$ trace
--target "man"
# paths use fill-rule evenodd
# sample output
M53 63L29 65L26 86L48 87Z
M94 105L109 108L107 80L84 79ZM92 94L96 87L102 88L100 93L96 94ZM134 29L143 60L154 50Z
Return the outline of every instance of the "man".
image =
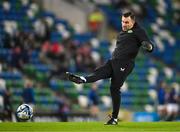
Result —
M166 100L167 104L166 105L167 115L165 120L168 121L172 121L176 120L176 119L178 115L179 110L178 99L179 94L177 89L176 89L174 85L171 85L168 89L166 95Z
M117 38L116 47L114 51L113 50L112 58L109 60L102 66L98 68L90 75L85 77L81 76L78 76L68 72L66 72L67 77L69 80L79 84L82 83L91 83L101 79L111 78L111 84L110 89L112 100L113 110L111 119L104 124L107 125L116 125L118 124L117 119L119 111L121 98L120 93L121 95L120 88L123 84L126 78L132 71L134 67L135 59L138 53L140 47L142 46L143 49L149 52L153 52L153 45L148 38L144 30L136 23L134 14L131 12L127 12L122 15L122 31L118 34Z

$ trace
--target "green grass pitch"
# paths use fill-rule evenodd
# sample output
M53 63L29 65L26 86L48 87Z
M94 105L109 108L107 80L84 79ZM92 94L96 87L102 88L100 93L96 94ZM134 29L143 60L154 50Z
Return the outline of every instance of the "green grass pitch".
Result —
M151 122L147 123L129 122L121 122L117 125L111 126L103 125L103 122L66 122L68 123L63 122L59 122L43 123L32 123L28 122L26 123L0 123L0 132L180 132L180 122Z

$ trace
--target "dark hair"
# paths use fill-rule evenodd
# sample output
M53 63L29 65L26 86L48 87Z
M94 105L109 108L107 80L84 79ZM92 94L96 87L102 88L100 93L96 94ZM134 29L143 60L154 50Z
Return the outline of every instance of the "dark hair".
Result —
M131 19L134 20L135 20L135 15L131 12L130 11L128 12L123 13L123 15L121 16L128 17L130 16Z

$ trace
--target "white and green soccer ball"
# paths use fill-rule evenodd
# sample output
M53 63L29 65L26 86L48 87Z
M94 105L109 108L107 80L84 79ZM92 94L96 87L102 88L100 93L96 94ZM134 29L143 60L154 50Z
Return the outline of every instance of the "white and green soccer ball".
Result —
M32 118L33 116L33 109L30 105L26 104L23 104L19 106L16 111L17 117L19 120L26 121Z

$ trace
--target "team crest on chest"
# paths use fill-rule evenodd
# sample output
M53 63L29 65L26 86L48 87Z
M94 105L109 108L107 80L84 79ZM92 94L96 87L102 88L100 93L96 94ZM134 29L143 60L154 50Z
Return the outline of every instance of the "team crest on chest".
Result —
M133 30L128 30L127 33L133 33Z

